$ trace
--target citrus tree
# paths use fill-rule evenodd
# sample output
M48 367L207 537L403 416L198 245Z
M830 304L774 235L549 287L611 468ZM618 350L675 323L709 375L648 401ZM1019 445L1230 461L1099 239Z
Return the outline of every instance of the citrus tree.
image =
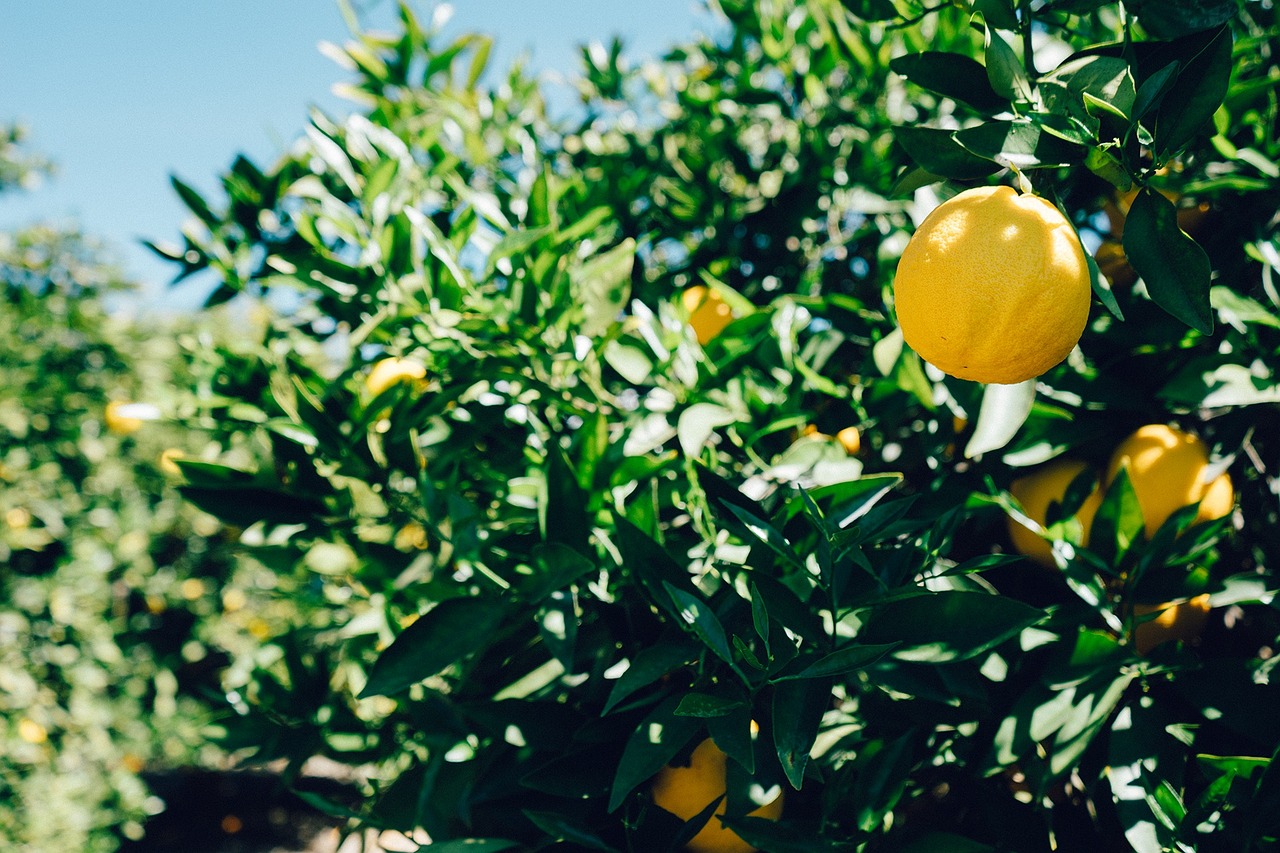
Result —
M283 760L294 774L316 755L348 765L366 790L363 806L333 812L442 850L1263 850L1277 842L1276 610L1278 383L1276 21L1270 3L717 1L718 30L632 68L619 44L587 48L571 115L549 116L539 84L520 69L488 72L485 37L448 38L404 6L396 33L360 33L335 53L349 71L350 115L313 114L305 135L269 167L236 158L213 201L174 181L193 215L178 244L155 246L186 274L215 274L212 302L256 300L273 318L248 347L209 353L217 377L195 397L205 427L236 459L180 462L187 499L243 530L245 552L273 570L306 616L268 640L264 666L228 677L224 742L252 761Z
M176 342L191 331L189 320L149 320L145 330L104 307L133 288L111 261L104 247L73 228L36 224L0 234L0 328L5 340L0 369L0 846L14 850L114 850L123 838L141 838L144 821L164 805L150 794L145 773L211 759L201 731L210 714L203 695L221 690L217 674L236 650L252 651L230 613L249 601L222 529L214 518L178 500L170 458L179 450L196 456L204 443L167 423L179 395L200 372ZM41 162L21 148L21 132L12 130L0 146L0 191L27 187Z

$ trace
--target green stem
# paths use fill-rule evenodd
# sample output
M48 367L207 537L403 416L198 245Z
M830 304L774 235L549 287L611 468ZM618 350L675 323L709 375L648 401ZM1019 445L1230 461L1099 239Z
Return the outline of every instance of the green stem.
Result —
M1034 86L1037 75L1037 71L1034 64L1034 53L1032 39L1032 23L1031 0L1020 0L1021 14L1021 26L1024 55L1024 65L1028 79Z

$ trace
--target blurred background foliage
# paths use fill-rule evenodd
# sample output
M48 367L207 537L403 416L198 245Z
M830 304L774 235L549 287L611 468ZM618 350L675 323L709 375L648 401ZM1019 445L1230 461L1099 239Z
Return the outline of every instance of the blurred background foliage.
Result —
M1275 12L1269 3L949 2L713 0L719 28L636 65L617 42L584 48L576 109L556 116L523 68L488 69L486 37L446 38L404 6L397 32L359 32L333 54L346 69L350 115L312 114L306 133L274 164L235 158L212 199L173 179L192 215L176 242L153 245L186 278L215 281L208 305L235 317L233 334L201 321L140 353L81 410L75 429L144 386L173 389L154 404L185 429L172 480L190 508L179 511L156 468L160 446L95 464L129 464L151 528L190 525L181 557L107 560L140 586L194 617L173 658L140 640L138 677L215 703L221 748L246 764L270 763L296 782L324 758L361 787L361 804L310 800L358 826L490 849L677 850L697 831L655 804L647 781L710 735L728 756L727 821L761 850L1264 850L1276 843L1275 606L1280 437L1276 99ZM916 223L941 199L967 184L1016 180L1010 165L1068 214L1100 268L1089 329L1071 358L1023 389L963 383L926 366L903 343L892 313L892 270ZM1226 516L1199 520L1192 509L1146 525L1130 476L1107 476L1088 539L1077 516L1089 484L1057 498L1046 536L1057 543L1050 570L1017 553L1007 519L1024 517L1011 484L1051 459L1074 458L1100 472L1135 427L1172 422L1204 439L1212 472L1230 474L1235 500ZM1135 642L1141 607L1209 597L1204 630L1158 645ZM1208 274L1170 277L1157 252L1189 252L1174 217L1204 251ZM780 822L742 817L778 789L788 793ZM33 303L76 294L19 283L9 289ZM698 305L723 302L733 320L711 330ZM181 690L186 666L212 659L197 689ZM102 440L134 448L161 428Z

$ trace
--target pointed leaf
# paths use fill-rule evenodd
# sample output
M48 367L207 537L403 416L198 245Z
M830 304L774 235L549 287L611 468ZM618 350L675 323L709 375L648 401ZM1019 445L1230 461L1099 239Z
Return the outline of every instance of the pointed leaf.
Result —
M674 713L681 696L671 696L655 707L637 727L628 739L614 779L608 808L610 812L616 811L635 788L650 779L676 755L696 733L702 724L700 718L679 716Z
M493 642L495 632L508 614L504 603L487 597L474 596L448 599L437 605L406 628L376 660L359 698L397 693L443 670L450 665L486 647Z
M1176 207L1160 193L1144 188L1134 199L1126 219L1123 240L1124 249L1131 265L1145 283L1152 299L1169 313L1193 328L1206 334L1213 330L1213 314L1209 299L1211 264L1203 249L1178 227Z
M773 736L778 758L791 786L798 791L802 787L804 775L823 715L830 705L833 680L827 676L817 678L782 682L775 687L772 706Z
M1041 622L1045 617L1044 611L1004 596L968 591L945 591L920 594L870 605L864 618L864 624L857 637L859 644L897 644L892 657L907 661L943 663L973 658L1012 638L1026 628Z
M1025 422L1032 409L1036 393L1036 378L1012 385L986 385L981 406L973 434L966 446L964 453L966 458L973 458L981 454L1005 447L1013 438Z

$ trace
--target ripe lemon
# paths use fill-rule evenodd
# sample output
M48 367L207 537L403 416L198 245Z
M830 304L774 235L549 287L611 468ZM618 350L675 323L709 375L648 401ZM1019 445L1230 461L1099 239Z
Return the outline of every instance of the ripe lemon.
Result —
M656 805L686 821L699 814L712 802L726 793L726 754L710 739L706 739L693 750L688 767L666 765L654 778L652 785L653 800ZM686 846L691 853L753 853L756 849L719 821L716 816L725 813L726 800L722 800L712 817ZM781 791L774 800L749 813L749 816L778 820L783 810L783 795Z
M1014 384L1038 376L1063 360L1077 343L1087 323L1091 297L1088 262L1073 227L1054 205L1042 198L1001 186L967 189L939 206L924 219L900 258L893 288L897 315L906 343L927 361L952 376L984 383Z
M141 418L134 416L132 411L138 405L116 401L112 401L107 403L104 414L104 422L107 429L111 432L118 435L127 435L138 431L144 426L144 422Z
M861 446L861 441L860 432L857 427L851 426L840 430L836 434L835 438L844 448L848 455L853 456L859 453Z
M1011 484L1010 491L1022 507L1027 516L1043 526L1047 524L1048 510L1052 504L1062 502L1068 488L1075 478L1088 467L1083 461L1060 459L1055 460L1016 480ZM1055 567L1050 543L1009 516L1007 521L1009 536L1016 551L1047 567ZM1093 518L1101 502L1101 492L1095 488L1081 505L1075 515L1082 528L1082 542L1087 544Z
M1208 620L1210 609L1210 596L1206 593L1194 597L1182 603L1138 604L1134 606L1134 615L1141 616L1158 613L1154 618L1138 623L1134 632L1134 645L1137 652L1144 655L1157 646L1169 640L1190 641L1200 636Z
M704 345L718 335L733 319L732 310L717 291L702 285L695 285L684 290L681 296L682 305L688 316L690 325L699 343Z
M410 359L395 357L387 357L376 363L365 380L366 388L371 396L377 396L399 382L420 382L426 378L426 368L420 363Z
M1195 520L1198 523L1223 517L1230 512L1234 503L1234 489L1229 476L1225 472L1210 482L1205 477L1209 467L1208 450L1197 436L1163 424L1151 424L1139 428L1117 447L1108 466L1108 484L1123 465L1128 465L1128 473L1142 511L1146 533L1150 537L1173 512L1200 501L1200 507Z

